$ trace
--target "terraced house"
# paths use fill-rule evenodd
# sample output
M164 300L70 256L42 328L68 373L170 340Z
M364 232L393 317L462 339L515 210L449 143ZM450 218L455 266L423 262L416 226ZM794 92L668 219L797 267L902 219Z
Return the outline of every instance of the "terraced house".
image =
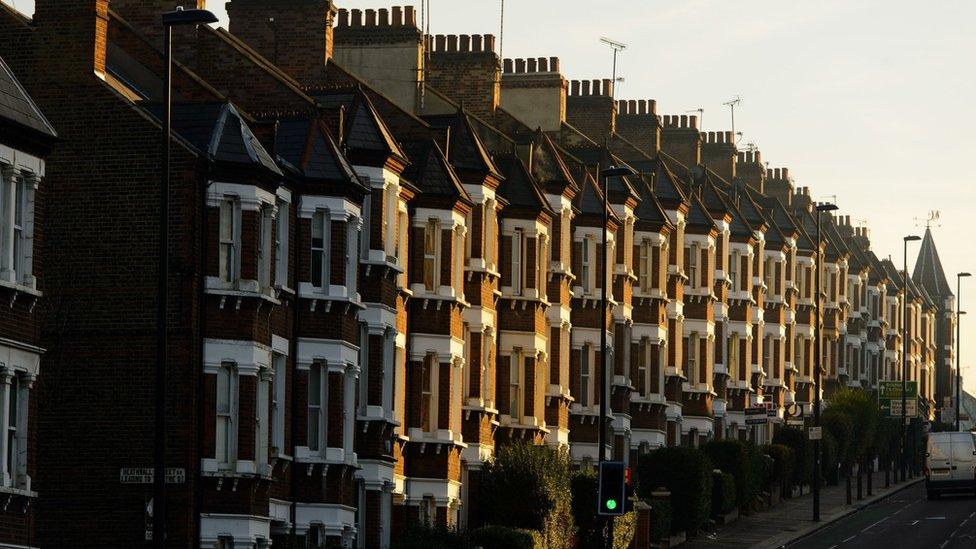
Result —
M703 132L695 115L658 115L656 101L617 99L610 80L569 80L558 57L501 59L493 35L425 35L413 6L347 11L329 0L230 0L230 28L177 28L171 210L168 392L169 544L175 547L389 547L396 533L416 521L453 526L481 525L482 471L502 445L524 442L562 449L582 468L598 460L601 428L609 456L629 462L662 445L698 445L716 436L767 442L784 423L788 408L811 414L816 367L826 372L825 395L846 386L874 390L880 380L901 379L902 325L912 378L921 382L925 419L934 419L950 388L953 301L929 231L907 293L898 268L872 250L868 229L824 214L819 242L812 193L782 168L768 171L759 150L739 150L733 132ZM0 112L0 290L10 299L0 340L0 502L0 546L142 546L152 521L151 487L138 472L152 464L155 277L163 57L160 13L206 2L170 0L38 0L33 18L0 6ZM817 263L823 264L825 315L815 316ZM769 425L747 426L745 410L766 405ZM826 335L822 365L815 364L814 331L820 322ZM636 175L601 180L609 166L630 166ZM40 372L45 392L30 390ZM600 392L603 362L608 390Z

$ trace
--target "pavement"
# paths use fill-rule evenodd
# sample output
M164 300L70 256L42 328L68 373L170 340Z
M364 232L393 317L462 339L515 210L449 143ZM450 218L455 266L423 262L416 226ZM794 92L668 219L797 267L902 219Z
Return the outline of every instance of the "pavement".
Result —
M787 546L791 549L854 549L858 548L939 549L973 549L976 545L976 498L972 495L945 496L935 501L927 501L924 483L915 485L853 515L833 523L812 535Z
M712 532L703 532L695 539L680 547L689 549L721 548L740 549L770 549L787 547L799 540L809 542L809 545L795 545L796 547L826 549L835 544L844 549L848 548L835 541L824 545L820 540L835 523L866 509L870 509L904 491L921 490L923 500L925 499L923 479L917 478L904 483L892 483L888 489L884 488L884 472L874 473L873 496L867 497L867 479L864 480L864 499L857 501L856 496L856 479L852 489L854 500L851 506L846 505L846 489L844 484L824 487L821 491L821 521L816 523L812 519L812 495L808 492L802 496L782 501L774 506L745 516ZM838 541L851 537L849 533ZM965 546L972 549L976 544ZM938 547L937 544L924 547Z

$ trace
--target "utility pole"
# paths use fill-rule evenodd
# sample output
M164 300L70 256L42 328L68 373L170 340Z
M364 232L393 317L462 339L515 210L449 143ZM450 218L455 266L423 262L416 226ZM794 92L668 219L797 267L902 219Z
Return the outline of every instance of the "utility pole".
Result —
M816 326L814 389L814 404L813 408L814 426L819 429L821 425L821 388L822 366L822 302L823 298L822 281L823 259L822 218L823 214L839 209L836 205L829 203L816 205L817 246L816 283ZM814 439L813 501L813 521L820 521L820 485L821 463L821 439Z
M961 431L961 423L960 418L962 410L961 403L961 323L962 315L966 313L961 310L961 279L973 276L968 272L957 273L957 284L956 307L957 315L956 322L957 326L956 341L956 364L957 368L956 383L955 422L955 431Z

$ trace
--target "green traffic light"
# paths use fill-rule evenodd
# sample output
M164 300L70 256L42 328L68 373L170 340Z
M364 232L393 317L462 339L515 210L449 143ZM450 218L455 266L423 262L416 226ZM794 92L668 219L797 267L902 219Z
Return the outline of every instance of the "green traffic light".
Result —
M616 509L617 507L617 501L614 499L610 499L606 501L606 508L611 511Z

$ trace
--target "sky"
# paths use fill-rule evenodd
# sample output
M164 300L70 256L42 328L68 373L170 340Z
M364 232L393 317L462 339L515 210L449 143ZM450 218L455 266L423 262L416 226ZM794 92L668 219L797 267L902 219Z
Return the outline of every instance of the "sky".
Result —
M907 0L825 0L798 2L775 0L617 0L612 3L589 0L509 0L505 2L504 57L560 57L563 73L570 79L610 78L612 52L598 40L602 35L629 45L619 56L618 74L626 80L617 88L618 99L656 99L659 114L680 114L704 108L703 131L730 130L730 111L721 104L740 96L735 129L743 133L740 145L755 144L771 168L788 167L798 186L809 186L815 199L836 201L843 214L870 228L875 252L902 265L902 236L924 233L928 211L938 210L942 216L932 229L950 284L955 287L957 271L976 271L976 253L970 216L976 216L976 189L966 168L976 152L976 76L974 67L976 2L957 0L921 3ZM430 27L433 34L500 34L500 0L430 0ZM963 323L962 354L966 389L976 394L976 292L975 278L963 282L962 309L971 308L973 319ZM337 0L342 8L379 8L393 5L366 0ZM28 14L34 10L32 0L1 0ZM207 5L227 24L223 0ZM911 270L918 244L908 255Z

